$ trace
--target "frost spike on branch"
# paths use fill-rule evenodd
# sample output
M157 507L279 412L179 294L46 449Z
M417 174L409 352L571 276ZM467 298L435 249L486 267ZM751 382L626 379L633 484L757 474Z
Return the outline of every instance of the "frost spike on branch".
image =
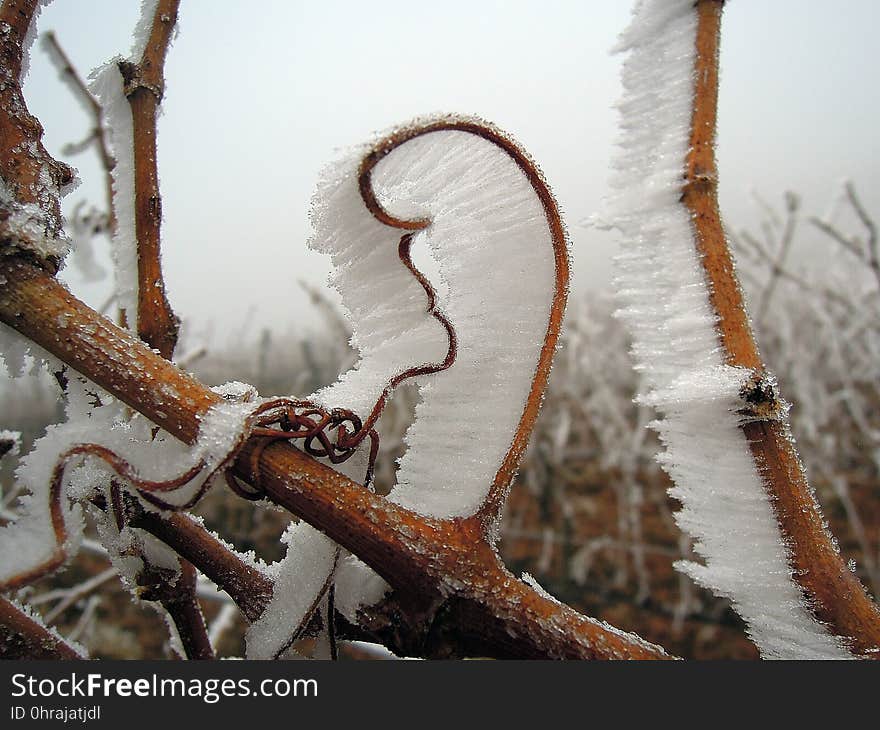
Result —
M785 408L764 366L754 342L718 211L714 142L717 108L718 44L722 4L721 0L646 0L638 5L624 40L631 52L624 65L625 98L621 105L626 130L614 185L620 190L618 224L626 236L626 252L621 258L621 312L633 330L634 352L644 372L645 400L664 414L656 426L667 448L661 459L676 484L671 493L683 503L675 521L695 538L695 550L706 564L684 563L681 567L707 588L730 598L764 656L784 658L875 656L880 642L880 616L836 550L804 475L790 436Z
M816 617L847 642L857 654L875 657L880 643L880 613L856 577L848 568L826 527L794 446L787 422L783 419L769 418L744 423L742 428L771 497L779 524L789 549L794 579L800 584ZM714 139L716 130L720 21L723 2L716 0L701 0L697 5L698 19L694 110L691 128L691 152L688 159L685 187L682 200L692 213L696 240L710 284L709 291L713 306L719 317L719 327L728 364L747 367L762 375L764 368L751 329L721 222L717 199L717 170L714 157ZM711 181L710 185L700 185L702 179Z

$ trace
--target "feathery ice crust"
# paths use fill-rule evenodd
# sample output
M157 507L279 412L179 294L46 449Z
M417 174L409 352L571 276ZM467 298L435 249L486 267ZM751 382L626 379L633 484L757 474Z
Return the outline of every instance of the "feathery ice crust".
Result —
M791 574L787 551L769 498L739 425L740 391L751 373L725 364L689 214L680 201L690 132L695 54L696 14L692 0L645 0L637 4L632 21L617 50L628 52L622 75L624 94L620 104L621 139L613 167L610 217L623 236L623 251L618 261L619 314L633 333L633 354L643 379L641 398L658 409L663 418L654 424L667 450L659 459L676 484L670 493L683 503L676 522L695 539L695 548L706 564L682 562L677 566L707 588L731 600L764 658L847 658L852 655L811 615Z
M443 117L419 120L394 130L377 143L356 148L325 172L313 201L313 248L331 256L331 283L339 292L354 333L352 343L360 353L358 363L335 383L309 398L326 408L345 407L365 417L390 380L408 368L443 363L451 346L446 329L427 310L426 292L402 262L397 249L403 235L413 234L412 246L425 248L439 274L431 281L437 296L436 307L455 329L455 359L450 368L416 377L421 396L390 500L425 516L440 518L466 517L478 512L494 489L507 489L533 421L525 403L541 398L558 332L558 322L567 292L567 244L556 207L536 167L506 136L477 119ZM313 603L296 594L316 565L329 564L332 543L303 522L287 538L301 549L284 558L280 575L299 574L301 579L278 582L291 587L290 595L277 591L268 611L282 615L288 632L303 621L302 610ZM384 581L351 555L340 560L336 576L337 608L354 621L358 607L378 602L388 589ZM249 657L276 654L285 639L276 627L274 644L253 627L249 633ZM303 549L300 532L313 534L314 542L324 541L324 552ZM352 459L340 469L356 479L364 472ZM366 178L362 168L371 153L378 158Z
M464 517L475 513L485 500L519 426L547 335L556 277L554 242L542 202L516 161L495 142L468 131L440 126L436 131L410 138L378 161L369 180L377 203L392 219L425 224L414 234L413 247L426 247L438 267L437 307L450 320L457 337L455 362L447 371L418 377L421 398L398 471L398 484L389 499L421 514L439 518ZM357 186L357 172L365 150L357 150L334 174L339 183L315 209L314 247L329 253L334 266L333 285L340 292L352 325L361 360L333 386L315 395L324 405L369 408L387 381L405 368L443 361L449 344L445 330L426 311L426 294L398 258L397 245L404 230L381 223L366 209ZM432 119L411 126L432 127ZM446 120L452 128L458 120Z
M66 466L63 480L53 488L55 472L70 449L85 444L112 452L139 477L156 481L170 480L201 467L194 478L173 492L163 493L163 499L172 504L182 504L192 497L230 457L247 434L254 403L224 400L202 415L197 443L190 447L161 432L154 434L154 426L144 418L130 418L125 407L96 385L74 374L68 381L65 423L51 426L19 464L15 478L29 493L21 499L16 521L0 527L0 586L17 584L24 577L58 569L67 558L75 554L82 535L83 524L81 504L108 487L112 476L125 482L104 460L82 454ZM131 538L113 530L104 530L109 541L105 545L112 556L121 552L115 548L121 539ZM125 563L117 565L133 585L135 574L124 571ZM100 408L91 405L96 393L103 404ZM155 509L149 502L143 502L144 509Z
M127 325L134 332L137 328L138 274L138 253L135 222L134 141L131 109L124 93L124 81L118 65L123 59L118 55L90 73L90 89L101 104L105 133L115 164L111 171L113 207L116 223L111 242L111 253L114 266L116 305L125 312ZM133 33L132 46L128 61L138 64L144 52L158 0L143 0L140 17Z

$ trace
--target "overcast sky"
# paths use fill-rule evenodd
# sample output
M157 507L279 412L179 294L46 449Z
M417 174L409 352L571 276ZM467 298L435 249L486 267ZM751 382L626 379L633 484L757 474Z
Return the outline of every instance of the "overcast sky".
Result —
M441 3L276 0L263 2L183 0L177 39L168 58L166 101L159 131L159 159L164 211L164 263L171 302L178 314L199 329L213 319L226 332L249 316L254 327L283 330L305 319L299 277L321 285L327 269L323 258L306 251L309 201L319 171L340 147L366 140L371 133L421 114L440 111L480 115L512 133L541 165L560 202L573 240L575 292L609 285L613 241L583 224L600 206L607 189L608 163L615 143L621 57L608 54L630 14L626 0L504 2L447 0ZM834 3L827 0L731 0L723 24L719 141L722 211L732 228L753 224L757 213L749 195L752 189L775 201L789 188L802 193L806 212L823 214L844 177L855 181L871 211L880 211L876 30L880 23L880 4L873 0ZM52 29L83 74L117 53L127 54L140 3L135 0L57 0L41 14L39 30ZM86 136L90 122L58 80L40 48L34 47L26 92L31 109L43 122L48 150L61 157L60 146ZM104 201L101 174L91 155L68 158L79 170L84 183L67 200ZM110 281L85 288L74 271L64 274L74 290L95 306L107 296Z

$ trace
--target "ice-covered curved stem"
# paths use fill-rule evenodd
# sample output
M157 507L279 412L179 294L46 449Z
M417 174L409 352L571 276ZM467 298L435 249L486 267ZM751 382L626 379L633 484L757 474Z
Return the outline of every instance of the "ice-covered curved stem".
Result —
M361 361L318 398L351 404L371 398L401 370L444 360L449 344L446 333L425 307L425 296L412 275L397 259L397 243L410 235L413 247L425 246L436 264L436 307L454 328L454 363L442 372L426 372L416 377L422 394L391 500L422 514L440 518L464 517L485 509L497 516L497 503L502 502L532 427L547 378L567 292L568 267L565 235L556 205L537 167L509 137L482 120L452 117L419 120L395 130L366 150L356 150L327 176L315 213L314 247L329 253L335 269L333 280L351 320ZM459 476L457 487L449 488L449 468Z
M500 510L531 431L546 384L567 293L568 265L566 239L556 204L535 164L508 136L479 119L453 117L422 119L392 131L371 145L355 149L326 171L314 201L312 247L329 255L333 266L332 285L340 292L360 359L338 382L309 397L324 407L352 409L370 425L398 383L413 378L421 394L390 500L421 515L445 520L480 515L486 539L494 542ZM359 604L380 600L388 586L351 557L341 563L338 595L342 610L352 616ZM328 543L319 560L298 534L294 542L308 558L308 566L291 552L281 573L306 572L317 563L331 563ZM426 275L413 265L412 248L425 246L437 269ZM278 612L315 605L293 594L272 601ZM274 630L268 621L252 626L253 646L266 646L262 632ZM313 531L313 543L323 542L323 536ZM296 586L298 581L284 579L278 584ZM303 524L294 533L313 530Z
M643 374L643 398L656 406L663 417L656 426L667 449L661 460L675 481L674 495L682 502L678 523L695 538L695 548L705 563L679 566L716 593L729 597L764 656L794 658L848 658L854 653L869 655L878 643L878 615L846 567L825 527L788 432L784 406L766 402L767 377L755 345L718 212L714 149L721 0L644 1L637 4L632 24L622 38L621 49L628 52L623 71L624 96L620 104L622 136L613 179L612 219L623 235L624 249L619 262L620 313L632 331L636 364Z

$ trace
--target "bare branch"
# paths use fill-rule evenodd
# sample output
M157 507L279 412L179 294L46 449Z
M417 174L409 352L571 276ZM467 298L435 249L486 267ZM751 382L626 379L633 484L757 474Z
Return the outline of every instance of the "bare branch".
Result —
M82 654L70 644L23 612L7 599L0 597L0 656L4 659L83 659Z
M861 261L865 261L865 252L860 248L858 240L851 240L847 238L831 224L814 216L809 219L810 223L837 242L842 247L854 255Z
M173 312L167 299L161 267L160 234L162 211L157 168L156 125L164 87L164 63L177 19L179 0L158 0L148 40L142 58L135 64L120 62L120 68L124 81L124 92L131 107L134 147L135 233L138 244L138 282L137 329L139 336L162 354L167 360L172 357L179 330L179 321Z
M851 182L848 182L845 187L847 197L862 223L868 231L868 242L867 246L869 255L868 261L880 288L880 260L878 260L878 237L877 226L862 204Z

